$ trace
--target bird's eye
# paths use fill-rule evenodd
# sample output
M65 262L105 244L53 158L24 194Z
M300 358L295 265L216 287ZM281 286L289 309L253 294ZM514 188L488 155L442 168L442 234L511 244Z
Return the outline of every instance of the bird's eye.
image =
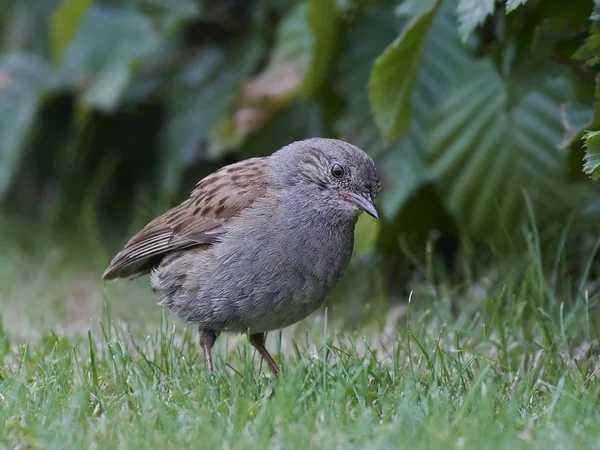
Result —
M341 178L344 176L345 172L343 168L343 167L338 164L334 164L331 169L331 173L333 177L337 178Z

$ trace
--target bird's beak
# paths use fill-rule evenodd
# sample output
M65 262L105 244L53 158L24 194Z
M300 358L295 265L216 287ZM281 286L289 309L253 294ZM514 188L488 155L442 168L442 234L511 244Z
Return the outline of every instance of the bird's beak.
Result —
M341 194L342 197L352 202L370 215L379 220L379 214L371 196L369 193L357 194L352 192L342 191Z

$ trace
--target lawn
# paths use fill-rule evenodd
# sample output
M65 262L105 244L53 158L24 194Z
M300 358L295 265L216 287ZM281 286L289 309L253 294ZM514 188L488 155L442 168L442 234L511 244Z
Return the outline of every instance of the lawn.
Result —
M349 327L344 320L344 303L339 298L299 325L269 336L267 345L282 368L282 380L275 381L243 336L224 336L217 341L215 375L207 374L194 331L156 307L146 279L105 284L99 280L104 257L76 259L61 249L26 249L6 244L0 259L0 305L3 325L0 331L0 448L50 448L378 448L439 449L598 448L600 429L597 328L588 275L573 280L558 263L554 274L542 275L535 250L518 266L497 266L458 288L431 276L408 281L412 290L409 303L401 301L385 312L364 306L369 319Z

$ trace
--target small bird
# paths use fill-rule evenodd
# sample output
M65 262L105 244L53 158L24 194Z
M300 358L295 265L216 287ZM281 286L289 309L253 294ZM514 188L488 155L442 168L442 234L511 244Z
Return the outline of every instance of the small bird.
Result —
M212 348L220 332L248 333L249 339L277 378L280 370L264 345L266 332L286 327L307 317L320 306L349 263L354 246L354 228L360 213L364 211L377 219L379 215L373 200L380 193L380 177L374 161L361 149L342 140L313 138L292 143L266 157L249 159L223 167L199 182L188 199L150 222L116 255L102 277L106 280L150 273L151 285L161 304L182 320L197 325L209 372L213 371Z

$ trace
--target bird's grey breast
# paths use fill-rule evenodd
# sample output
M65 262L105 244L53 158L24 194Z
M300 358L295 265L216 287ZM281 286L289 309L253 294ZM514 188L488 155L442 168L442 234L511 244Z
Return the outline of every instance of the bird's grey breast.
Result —
M354 222L334 223L319 212L315 212L310 205L284 195L271 194L260 198L234 218L223 225L216 242L208 247L180 251L168 256L153 273L152 284L161 297L161 303L182 319L214 331L261 332L283 328L305 318L319 307L348 264L353 248Z
M222 280L230 285L237 285L235 298L229 299L237 312L226 328L231 329L244 328L256 332L282 328L305 318L319 307L348 264L353 249L353 222L341 226L332 224L325 218L314 214L309 207L293 199L278 197L260 199L243 213L239 221L233 222L224 238L223 244L214 250L223 253L218 258L228 266L227 274L237 274L237 279Z

